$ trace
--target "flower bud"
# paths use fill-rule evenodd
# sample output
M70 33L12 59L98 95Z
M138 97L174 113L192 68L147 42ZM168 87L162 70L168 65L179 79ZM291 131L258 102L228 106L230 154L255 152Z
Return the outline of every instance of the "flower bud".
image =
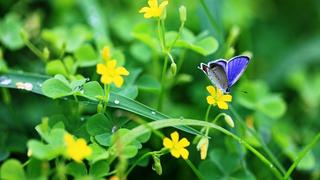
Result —
M227 41L227 43L231 46L234 44L240 33L240 28L237 26L233 26L230 31Z
M104 108L102 103L100 102L97 106L97 112L99 113L103 113L104 112Z
M42 54L43 52L43 58L44 56L45 60L49 60L50 54L50 52L48 48L46 47L44 48Z
M30 149L28 149L27 154L28 157L31 157L32 155L32 150Z
M185 22L187 18L187 14L186 7L182 5L181 7L180 5L179 12L180 20L183 24Z
M223 116L225 117L225 121L229 126L233 128L234 126L234 122L231 117L232 116L230 116L226 114Z
M170 68L172 75L175 76L177 71L177 66L175 62L172 62Z
M20 35L22 39L24 42L28 42L29 40L29 36L25 30L23 29L20 30Z
M156 172L158 175L162 175L162 168L161 164L160 157L159 155L152 155L154 162L153 166L152 164L152 168L155 172L156 170Z
M230 47L227 51L225 55L225 58L228 59L232 58L234 56L235 52L235 51L234 47Z
M197 143L197 148L199 152L200 150L200 156L202 160L206 159L208 147L209 146L209 142L208 137L204 136L200 139L200 140L198 144Z

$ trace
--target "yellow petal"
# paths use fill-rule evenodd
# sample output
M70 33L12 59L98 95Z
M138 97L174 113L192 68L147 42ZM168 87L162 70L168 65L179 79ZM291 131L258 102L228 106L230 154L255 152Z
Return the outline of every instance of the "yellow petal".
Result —
M117 61L116 63L116 60L111 60L107 62L107 69L115 69Z
M150 8L148 7L144 7L140 9L139 12L140 13L144 13L148 12Z
M180 147L186 147L190 145L190 142L185 138L184 138L180 140L177 145Z
M73 136L67 133L64 135L64 140L67 146L68 146L74 143L74 141Z
M110 48L106 46L105 46L102 51L102 57L104 60L108 60L110 57Z
M211 105L213 105L217 102L216 101L213 96L207 96L207 103Z
M158 0L149 0L148 3L148 5L152 8L158 8Z
M173 143L176 144L179 142L179 135L177 131L174 132L170 134L172 135L170 135Z
M169 138L165 137L163 140L163 145L166 149L167 148L171 149L173 147L173 143L172 142Z
M104 64L98 63L100 64L97 64L96 72L99 74L104 74L107 70Z
M208 86L206 87L207 91L211 94L209 95L215 96L216 95L216 91L214 87L212 86Z
M170 151L171 155L177 158L181 157L180 156L180 152L176 149L171 149Z
M183 148L181 149L179 149L179 153L182 157L184 159L188 159L189 153L187 149Z
M112 78L108 75L102 75L101 78L101 82L104 84L111 84L112 82Z
M230 95L222 95L219 99L219 100L224 101L231 102L232 100L232 96Z
M228 109L228 104L226 102L222 101L217 101L217 104L220 109Z
M144 18L149 18L153 17L153 14L151 10L149 11L144 14Z
M121 76L115 76L113 79L113 81L116 86L116 87L120 88L123 84L124 80Z
M120 75L129 75L129 73L124 67L120 67L116 69L116 73Z

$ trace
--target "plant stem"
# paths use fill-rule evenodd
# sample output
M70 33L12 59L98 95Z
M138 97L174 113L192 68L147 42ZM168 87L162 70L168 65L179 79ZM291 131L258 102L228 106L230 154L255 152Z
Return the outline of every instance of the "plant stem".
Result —
M209 105L206 112L205 116L205 120L207 123L208 119L212 105Z
M165 88L166 72L168 64L168 56L165 56L162 72L161 79L161 85L159 97L158 106L158 110L161 111L162 109L162 107L164 95Z
M44 56L42 52L28 40L24 40L25 45L37 56L44 62L48 61L47 60Z
M146 153L139 158L139 159L135 161L133 165L129 168L125 174L126 178L130 173L137 165L140 161L149 156L153 154L155 152L148 152Z
M106 85L105 83L104 86L105 95L104 108L104 112L106 112L106 109L108 104L110 91L110 84Z
M244 122L244 121L234 108L230 104L230 109L232 113L236 118L240 124L248 130L260 143L262 148L268 156L276 166L280 170L282 174L285 174L285 168L283 166L274 155L268 147L259 133L257 133L254 129L248 128Z
M200 172L199 171L190 160L186 159L188 160L185 160L186 162L195 174L198 178L199 179L203 180L204 179Z
M288 179L293 171L306 154L313 148L320 139L320 131L305 148L299 153L297 157L293 163L289 168L285 174L284 179Z

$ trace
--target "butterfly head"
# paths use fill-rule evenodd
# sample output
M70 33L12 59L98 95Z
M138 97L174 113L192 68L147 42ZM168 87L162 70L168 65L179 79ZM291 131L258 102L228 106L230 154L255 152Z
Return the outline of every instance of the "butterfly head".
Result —
M198 69L202 70L205 74L208 74L208 68L209 68L207 64L203 63L201 63L198 67Z

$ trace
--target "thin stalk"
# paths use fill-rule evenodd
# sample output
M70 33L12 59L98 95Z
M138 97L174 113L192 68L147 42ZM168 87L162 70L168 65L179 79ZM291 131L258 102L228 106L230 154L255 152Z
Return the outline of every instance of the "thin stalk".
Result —
M129 168L125 174L126 178L130 173L137 165L140 161L153 154L153 152L148 152L146 153L139 158L139 159L135 161L133 165Z
M279 161L274 155L268 147L264 141L261 137L254 129L248 128L247 127L242 118L232 106L230 104L230 109L232 113L236 118L240 124L248 130L260 143L262 148L271 160L281 172L283 174L285 174L285 169L281 163Z
M106 85L108 84L104 84L105 99L104 104L104 112L106 112L106 109L108 104L110 91L110 84Z
M48 61L47 60L44 56L42 52L28 40L25 40L24 42L27 47L37 56L44 62Z
M158 32L158 36L160 43L162 53L165 49L164 50L164 45L162 37L163 37L162 34L161 29L162 31L161 26L161 21L159 17L157 24L158 22L157 27Z
M164 95L165 88L166 72L168 64L168 56L165 56L162 72L161 79L161 85L159 98L158 105L158 110L161 111L162 109L162 107Z
M198 179L203 180L204 178L199 171L190 160L186 159L188 160L185 160L186 162L195 174L198 178Z
M205 117L205 121L208 121L208 119L212 105L209 105L206 112Z
M299 153L297 157L293 163L289 168L287 172L285 174L284 179L286 179L290 178L290 176L293 171L306 154L313 148L320 139L320 131L305 148Z

